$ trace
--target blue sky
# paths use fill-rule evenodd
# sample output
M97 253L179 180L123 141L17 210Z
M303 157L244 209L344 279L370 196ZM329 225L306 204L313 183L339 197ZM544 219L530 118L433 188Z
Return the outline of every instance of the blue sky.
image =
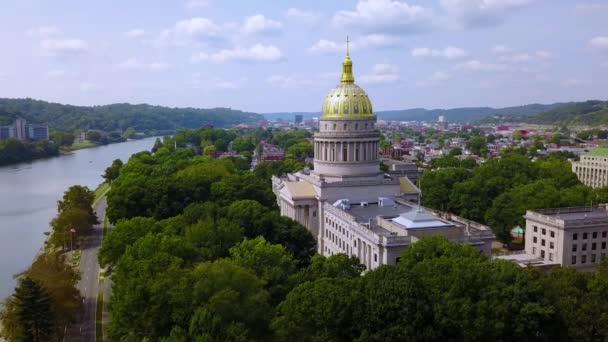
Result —
M318 111L328 91L338 82L346 35L350 35L356 82L368 91L377 111L417 107L444 108L467 106L502 106L590 99L607 99L608 90L608 1L540 0L473 0L403 1L387 0L333 1L127 0L5 0L0 13L0 41L3 47L0 57L0 97L29 97L72 104L93 105L120 102L147 103L171 106L228 107L257 112L292 111Z

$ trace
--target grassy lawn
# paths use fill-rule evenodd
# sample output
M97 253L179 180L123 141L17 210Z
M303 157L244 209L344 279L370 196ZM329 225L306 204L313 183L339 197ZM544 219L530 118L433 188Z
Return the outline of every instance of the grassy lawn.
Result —
M104 182L105 183L102 183L95 189L94 194L93 207L95 207L95 206L99 200L107 194L111 187L108 183Z
M102 236L105 236L107 232L109 225L109 223L107 215L105 216L104 217L102 233Z
M74 250L72 256L72 264L75 268L76 267L79 265L81 257L81 251L79 250Z
M103 341L103 327L102 323L103 305L103 293L99 292L97 296L96 305L96 341Z
M71 151L88 148L94 147L98 146L98 144L93 142L88 141L84 141L84 142L75 143L65 149Z

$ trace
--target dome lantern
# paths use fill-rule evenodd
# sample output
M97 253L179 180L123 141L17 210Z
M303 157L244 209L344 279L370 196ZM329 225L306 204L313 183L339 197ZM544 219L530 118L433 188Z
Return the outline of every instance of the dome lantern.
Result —
M357 118L374 117L371 101L363 89L354 83L354 77L352 69L352 61L350 57L349 44L350 42L347 36L346 51L346 55L342 63L342 72L340 84L331 90L325 99L322 110L322 118Z

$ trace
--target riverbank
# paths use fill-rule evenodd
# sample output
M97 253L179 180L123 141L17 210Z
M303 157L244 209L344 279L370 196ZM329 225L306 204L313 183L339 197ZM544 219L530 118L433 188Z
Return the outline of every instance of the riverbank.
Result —
M75 184L84 185L94 190L103 180L101 176L114 159L120 159L126 162L132 154L151 149L154 143L155 138L149 138L76 151L69 155L58 158L48 158L22 164L0 167L0 188L5 196L0 196L0 298L4 298L12 294L16 282L13 276L27 269L43 247L47 237L42 233L51 231L49 223L57 213L57 203L66 189Z

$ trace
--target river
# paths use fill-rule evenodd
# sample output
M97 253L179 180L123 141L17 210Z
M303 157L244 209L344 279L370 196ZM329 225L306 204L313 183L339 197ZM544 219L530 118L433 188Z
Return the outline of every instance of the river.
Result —
M131 155L138 152L151 149L156 138L146 138L146 139L131 141L75 151L73 154L26 163L0 167L0 300L11 294L15 284L14 275L27 269L47 237L43 233L50 230L49 223L56 214L56 204L70 185L85 185L94 190L103 180L101 176L106 168L116 159L126 162Z

